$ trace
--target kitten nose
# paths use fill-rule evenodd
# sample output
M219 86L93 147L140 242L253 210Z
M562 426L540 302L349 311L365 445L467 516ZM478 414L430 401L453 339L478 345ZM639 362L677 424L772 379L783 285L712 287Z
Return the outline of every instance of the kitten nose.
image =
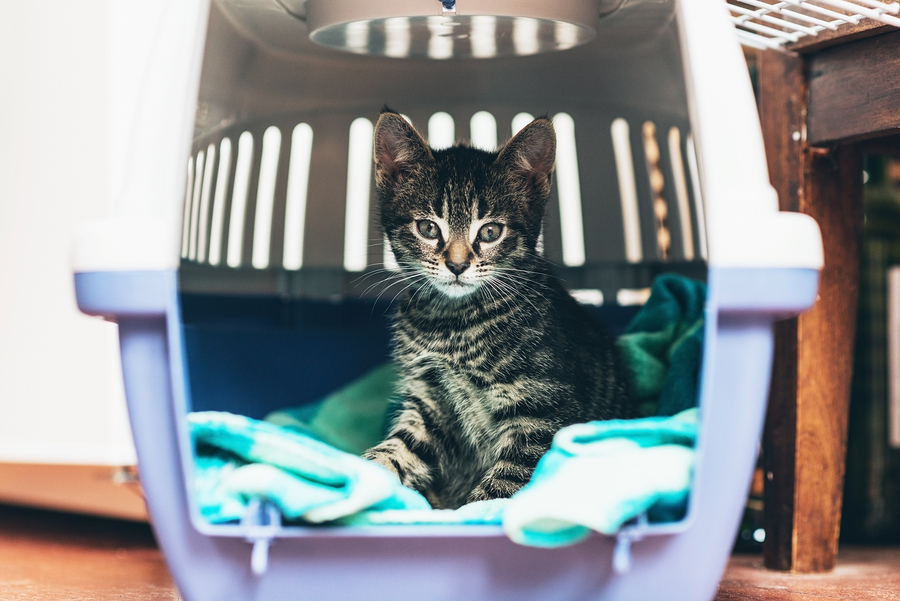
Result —
M445 263L449 271L457 276L464 272L470 265L470 260L473 256L467 244L459 239L450 241L444 254Z
M458 276L466 270L470 266L470 262L467 260L461 263L457 263L447 259L445 263L447 267L454 275Z

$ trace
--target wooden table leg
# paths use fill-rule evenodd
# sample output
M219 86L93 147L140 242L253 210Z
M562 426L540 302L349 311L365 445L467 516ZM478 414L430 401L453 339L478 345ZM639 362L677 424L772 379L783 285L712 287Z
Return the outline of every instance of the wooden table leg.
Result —
M805 65L802 56L779 51L764 51L760 57L760 110L772 183L778 192L782 210L800 211L816 218L822 231L825 251L825 267L821 275L819 299L814 308L798 318L777 324L773 377L763 447L766 482L765 513L766 537L764 548L767 568L801 573L826 571L834 568L840 522L849 397L858 290L859 239L862 222L862 167L859 149L851 144L821 148L809 147L805 141L806 97Z

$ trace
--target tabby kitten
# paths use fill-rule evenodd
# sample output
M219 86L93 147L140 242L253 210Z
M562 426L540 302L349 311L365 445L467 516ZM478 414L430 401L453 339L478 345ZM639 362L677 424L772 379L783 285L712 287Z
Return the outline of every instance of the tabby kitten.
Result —
M550 274L548 266L536 250L555 161L555 134L550 120L538 118L520 132L497 154L460 144L445 150L432 150L404 118L385 109L377 123L374 136L376 179L383 228L405 277L417 283L400 303L393 324L393 352L401 374L399 389L401 407L387 439L363 454L396 474L403 484L424 494L435 508L456 508L468 502L508 497L528 482L539 458L549 449L554 433L565 425L593 420L632 417L625 372L612 340Z

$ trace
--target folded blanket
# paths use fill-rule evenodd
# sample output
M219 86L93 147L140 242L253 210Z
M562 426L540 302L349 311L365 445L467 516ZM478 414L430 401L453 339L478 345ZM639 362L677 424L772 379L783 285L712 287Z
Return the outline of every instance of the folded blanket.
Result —
M649 521L674 521L683 517L691 484L697 423L697 409L689 409L673 417L656 417L632 420L597 421L565 427L556 434L552 447L539 462L530 482L512 497L503 514L503 529L513 541L531 546L554 547L576 543L588 536L592 530L611 536L629 521L646 513Z
M241 520L254 498L262 498L277 506L286 520L316 523L335 521L344 525L415 524L501 524L514 542L548 548L575 543L588 536L591 530L611 535L632 518L646 513L650 521L675 521L683 515L690 488L698 410L691 409L675 416L593 422L566 427L556 434L551 450L541 459L530 483L510 499L476 502L455 510L432 510L422 495L400 485L395 476L378 465L333 448L307 435L241 416L218 412L191 413L188 422L197 448L195 496L202 515L213 524Z
M219 412L196 412L188 415L188 423L195 446L195 499L203 516L212 523L241 520L252 498L262 498L276 505L286 520L302 520L313 523L329 521L368 509L430 509L428 502L416 492L401 485L395 475L378 465L337 449L308 435L242 416Z

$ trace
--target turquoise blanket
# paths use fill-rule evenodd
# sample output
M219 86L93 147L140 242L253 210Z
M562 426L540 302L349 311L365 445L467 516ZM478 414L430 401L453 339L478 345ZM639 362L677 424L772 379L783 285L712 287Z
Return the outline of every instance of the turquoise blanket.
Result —
M195 498L202 515L212 523L240 521L254 499L264 499L277 506L286 520L310 523L330 522L354 525L395 524L501 524L513 541L536 546L558 546L577 542L594 530L610 535L634 518L645 514L652 522L678 520L684 513L690 486L697 421L697 374L702 346L702 315L705 292L704 284L669 274L656 279L650 298L618 342L635 379L634 391L647 418L593 422L566 427L556 435L552 447L539 464L530 483L510 499L473 503L457 510L432 510L423 496L402 486L393 474L357 454L380 441L396 374L392 365L376 369L312 406L283 410L269 416L266 422L220 412L191 413L187 419L195 446Z
M639 516L646 515L649 522L677 521L685 514L693 469L698 409L690 409L671 417L655 417L632 420L599 421L573 425L559 431L554 438L552 447L539 462L530 482L511 498L503 516L503 529L513 541L531 546L554 547L572 544L586 538L592 530L609 535L615 534L622 526Z
M673 521L684 515L693 465L698 410L691 409L672 417L601 421L572 425L557 432L550 450L540 461L530 483L511 498L469 504L457 510L432 510L422 495L401 485L394 475L382 467L318 441L314 437L241 416L219 412L197 412L189 415L189 426L198 450L194 493L202 516L212 523L240 521L255 498L274 503L286 520L312 523L335 522L348 525L461 524L501 524L512 541L533 546L553 547L576 543L595 531L611 535L636 516L647 515L650 521Z
M381 466L337 449L310 436L246 417L223 412L195 412L188 415L188 423L195 446L195 497L201 513L211 523L238 521L244 516L252 498L262 498L277 505L285 519L318 523L330 521L368 509L430 509L428 502L418 493L401 485L395 476Z

